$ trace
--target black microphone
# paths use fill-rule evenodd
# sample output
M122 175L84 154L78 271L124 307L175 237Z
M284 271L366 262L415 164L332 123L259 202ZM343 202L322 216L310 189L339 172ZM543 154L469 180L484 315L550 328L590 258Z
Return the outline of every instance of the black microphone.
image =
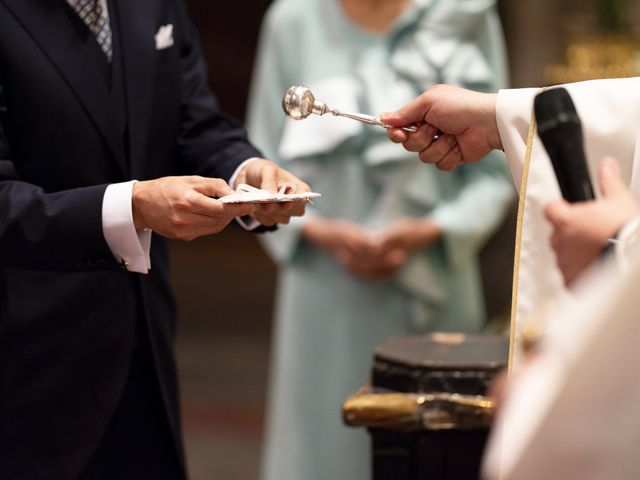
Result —
M563 88L554 88L540 93L535 97L534 106L539 135L551 160L563 197L570 202L575 202L591 200L595 198L586 161L581 123L573 102L567 90Z

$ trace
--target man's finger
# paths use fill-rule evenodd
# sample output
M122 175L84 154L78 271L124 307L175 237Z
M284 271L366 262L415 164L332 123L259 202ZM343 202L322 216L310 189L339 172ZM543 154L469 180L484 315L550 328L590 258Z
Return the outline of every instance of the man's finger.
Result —
M225 181L221 179L215 178L203 178L195 184L194 189L204 195L211 197L221 197L235 193Z
M294 202L286 202L279 205L279 209L277 210L280 214L290 216L302 216L304 215L307 203L306 201L296 201Z
M622 178L622 174L620 166L616 159L609 157L605 157L600 164L600 183L603 194L605 198L615 196L620 193L627 194L628 190Z
M395 127L403 127L422 123L424 119L431 107L429 91L427 91L406 105L395 112L385 113L381 114L381 121Z
M226 214L233 218L240 217L253 214L256 210L256 205L251 203L227 204L223 202L223 209Z
M241 216L252 214L256 209L256 205L251 203L226 204L216 199L212 198L194 190L185 194L186 208L192 213L212 217L217 217L221 215L225 215L231 218Z
M268 211L263 208L259 208L252 214L256 219L262 223L261 219L267 221L275 223L281 223L288 224L290 221L292 215L287 212L277 209L273 211Z
M419 152L430 146L436 139L434 137L438 131L434 127L428 124L424 124L419 127L417 131L407 136L407 140L403 144L405 149L411 152Z
M188 230L184 230L182 234L182 240L189 240L218 233L225 229L230 224L232 219L231 217L223 222L217 221L212 221L212 217L204 215L194 215L190 217L193 222Z
M182 201L180 203L176 209L187 210L189 213L206 216L211 216L218 215L222 212L223 208L222 202L194 189L184 193Z
M293 207L289 206L289 202L269 202L265 203L260 203L256 204L256 214L271 216L291 216L292 214L288 212L293 212Z
M395 143L403 143L407 141L409 137L409 133L400 128L392 128L388 130L387 135L390 140Z
M279 188L277 174L277 167L273 167L269 166L262 169L262 174L260 180L260 184L258 188L274 193L278 192Z
M188 241L192 240L199 237L218 233L223 230L230 222L232 217L223 220L206 215L186 212L173 220L169 229L160 233L171 238Z
M561 249L562 243L562 238L558 231L554 231L551 236L550 239L550 244L553 250L558 254L560 247Z
M263 214L255 213L253 216L260 224L264 226L269 227L276 225L277 222L270 216L265 215Z
M301 193L310 192L311 190L310 186L304 182L297 179L293 180L289 178L285 180L280 179L278 186L278 192L282 187L286 187L284 193L290 194L295 193Z
M566 224L567 217L569 212L570 206L565 200L561 199L549 203L545 208L544 213L546 218L553 224L556 229Z
M305 215L305 202L287 202L286 207L281 204L270 204L271 208L264 207L260 209L261 213L273 216L284 217L299 217Z
M423 163L436 164L442 160L456 145L455 137L448 135L443 135L426 148L420 152L419 157Z
M452 171L460 165L462 161L461 151L458 145L454 145L451 149L440 161L435 164L436 168L440 170L449 172Z

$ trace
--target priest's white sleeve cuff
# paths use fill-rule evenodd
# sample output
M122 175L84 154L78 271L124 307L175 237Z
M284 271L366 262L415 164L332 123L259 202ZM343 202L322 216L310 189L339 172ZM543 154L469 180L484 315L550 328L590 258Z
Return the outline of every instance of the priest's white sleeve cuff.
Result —
M236 217L235 219L238 224L243 228L248 231L254 230L260 226L260 224L257 220L250 216L246 216L244 217ZM237 186L236 187L236 182L237 178L242 170L244 168L250 163L260 159L257 157L253 157L246 160L239 165L234 172L230 178L228 183L231 189L235 190Z
M541 90L531 88L529 89L503 89L498 92L496 103L496 120L500 136L515 186L519 190L521 183L524 160L526 154L528 134L535 95Z
M132 193L135 181L113 184L108 186L103 197L102 214L102 225L104 238L117 261L126 267L128 271L146 274L151 269L150 258L151 236L151 229L136 230L133 220L132 209Z

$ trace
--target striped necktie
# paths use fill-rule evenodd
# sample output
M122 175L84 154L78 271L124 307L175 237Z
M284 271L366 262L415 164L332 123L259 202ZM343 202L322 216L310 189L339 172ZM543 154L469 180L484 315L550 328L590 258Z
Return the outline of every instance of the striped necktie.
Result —
M113 59L113 51L112 34L106 0L66 0L69 5L71 5L78 15L96 37L97 42L109 61Z

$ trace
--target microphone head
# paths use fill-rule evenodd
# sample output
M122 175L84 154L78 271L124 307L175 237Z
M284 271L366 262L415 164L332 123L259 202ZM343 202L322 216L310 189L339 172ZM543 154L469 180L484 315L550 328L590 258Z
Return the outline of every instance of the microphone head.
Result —
M564 88L555 88L546 90L535 97L534 106L535 114L538 127L538 132L542 135L562 124L571 123L580 125L580 120L574 104L568 91Z
M542 92L536 96L534 103L538 134L549 156L563 197L571 202L590 200L594 198L594 194L586 159L582 129L582 125L573 102L567 90L563 88L556 88Z

